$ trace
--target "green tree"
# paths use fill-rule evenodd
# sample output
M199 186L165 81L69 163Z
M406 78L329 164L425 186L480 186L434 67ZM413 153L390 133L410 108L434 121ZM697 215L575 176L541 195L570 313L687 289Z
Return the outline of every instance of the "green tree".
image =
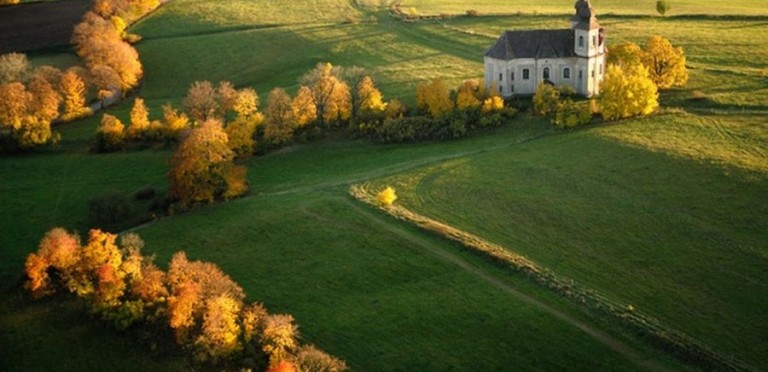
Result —
M671 6L668 0L657 0L656 5L656 9L659 14L663 16L671 9Z

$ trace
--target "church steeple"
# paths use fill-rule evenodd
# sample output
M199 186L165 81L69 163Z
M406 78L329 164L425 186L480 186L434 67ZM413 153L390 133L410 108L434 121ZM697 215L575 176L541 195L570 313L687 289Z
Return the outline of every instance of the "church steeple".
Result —
M597 21L596 14L589 0L577 0L574 7L575 7L576 13L571 19L571 28L576 29L588 30L599 29L600 27Z

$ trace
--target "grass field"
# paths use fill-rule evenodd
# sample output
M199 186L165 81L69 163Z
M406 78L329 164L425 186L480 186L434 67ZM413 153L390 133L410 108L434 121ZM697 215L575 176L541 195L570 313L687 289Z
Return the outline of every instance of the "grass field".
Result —
M475 1L447 0L405 0L400 3L404 9L414 8L418 14L430 15L447 14L465 14L467 10L475 10L481 14L512 14L516 13L533 14L571 14L575 0L522 0L516 1L494 0ZM768 11L763 0L743 0L728 2L705 2L693 0L676 0L671 2L671 10L667 12L667 16L698 14L717 15L768 15ZM593 6L599 14L621 14L656 15L655 0L640 0L636 1L614 0L590 0Z
M646 17L654 12L652 4L594 0L599 13L617 13L599 19L609 30L609 41L640 41L657 32L686 48L692 79L686 88L663 93L663 105L681 108L659 116L570 132L553 131L544 121L524 116L499 132L453 142L392 147L334 140L292 147L248 162L251 193L247 198L160 220L138 229L162 264L176 250L185 249L192 258L214 261L243 285L250 299L264 301L272 311L294 313L307 340L343 358L356 370L393 370L584 369L678 369L682 367L619 330L494 265L352 201L346 194L348 184L369 180L396 184L405 205L518 251L561 274L635 307L721 350L765 369L768 356L761 330L766 328L766 209L764 201L768 186L768 101L767 28L760 1L746 0L717 5L677 1L672 14L709 14L685 18ZM263 96L276 85L295 90L297 78L320 61L363 66L373 73L386 96L412 102L416 83L440 75L456 85L463 79L482 77L482 53L504 29L567 28L567 16L458 17L444 21L402 23L367 2L304 0L278 6L268 2L175 0L131 29L145 38L138 46L146 73L141 92L157 115L164 102L178 103L193 80L230 80L238 86L254 86ZM87 153L99 117L61 126L64 141L57 150L0 159L0 275L3 283L17 283L25 256L48 228L59 225L85 233L89 198L113 190L128 195L145 186L166 190L167 148L103 155ZM188 369L178 356L148 357L126 336L104 331L96 322L84 322L75 305L50 301L31 304L5 285L0 306L0 370L97 369L103 356L111 369ZM424 13L464 13L464 2L404 1ZM563 5L530 1L524 13L571 13L572 1ZM472 2L481 13L515 13L519 3ZM31 55L33 63L71 64L72 54L48 52ZM70 341L74 337L91 339L84 354ZM129 109L124 105L111 111L125 120ZM690 100L695 89L707 95L703 101ZM725 12L750 17L712 18ZM52 350L39 357L30 350Z

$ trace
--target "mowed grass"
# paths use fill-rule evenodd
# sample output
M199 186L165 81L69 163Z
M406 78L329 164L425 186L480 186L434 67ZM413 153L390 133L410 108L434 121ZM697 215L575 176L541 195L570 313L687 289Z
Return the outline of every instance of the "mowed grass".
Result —
M465 14L467 10L475 10L481 14L509 14L514 13L537 14L568 14L572 13L575 0L486 0L479 1L442 0L405 0L401 3L403 9L408 10L415 7L416 13L427 15L450 14ZM768 11L763 0L741 0L725 2L716 2L689 0L677 0L671 2L671 9L667 12L666 16L698 14L719 15L768 15ZM655 5L657 0L640 0L636 1L616 0L591 0L591 3L598 13L657 15Z
M345 195L346 184L410 171L448 160L485 159L470 182L490 184L477 189L503 200L511 195L506 183L493 180L506 163L494 163L491 153L524 153L546 189L530 191L527 207L532 214L552 218L551 193L567 199L548 167L563 166L562 151L586 162L583 152L626 160L607 164L617 172L570 173L569 184L587 184L612 196L611 184L621 184L635 160L633 178L654 180L658 167L673 186L664 199L633 201L634 194L626 195L627 204L641 209L666 209L657 203L681 197L682 188L698 189L713 182L717 190L740 194L742 185L750 185L746 195L709 201L707 192L694 192L683 200L692 205L723 205L725 212L762 204L754 189L764 187L766 82L764 61L765 21L756 17L659 19L642 16L600 17L609 28L609 40L643 40L651 34L663 34L687 49L692 79L688 87L663 94L664 102L691 112L627 122L627 127L605 126L578 133L554 133L543 121L524 119L499 134L455 142L409 146L381 146L344 142L294 147L248 162L252 197L168 219L139 230L149 240L148 253L158 253L162 263L175 250L186 249L193 258L213 260L242 283L252 300L264 300L271 309L296 314L307 340L349 360L356 369L505 369L511 365L534 369L626 369L638 366L543 311L526 305L483 277L455 266L458 259L590 325L569 305L452 248L352 203ZM482 77L482 53L505 28L567 28L567 17L534 16L457 18L442 22L401 23L378 8L341 1L300 1L283 4L254 1L228 2L176 0L130 30L145 36L139 47L146 75L141 91L157 118L163 102L179 103L194 80L230 80L239 87L255 86L265 102L268 91L279 85L295 91L298 77L319 62L363 66L373 73L387 98L398 97L412 104L416 83L441 75L454 86L464 79ZM5 216L0 221L0 272L9 285L18 279L25 255L34 248L43 232L56 224L85 233L87 201L95 194L114 189L127 194L147 185L164 191L169 151L153 150L107 155L90 155L86 148L100 117L62 126L64 142L59 149L41 154L0 159L0 200ZM706 341L723 334L711 344L760 366L766 357L756 329L744 330L742 321L765 324L759 311L741 319L741 315L759 307L760 282L751 283L743 293L733 278L764 279L753 271L759 260L742 273L738 264L750 257L740 245L736 257L723 256L723 248L691 261L711 270L713 256L727 280L712 285L713 279L698 280L704 269L685 270L669 292L700 300L702 291L715 303L711 310L689 307L668 319L669 299L654 306L647 303L660 294L637 288L624 290L600 287L615 270L605 265L616 257L558 259L554 268L581 281L580 272L595 272L591 285L629 301L683 330L703 326L692 334ZM68 306L34 305L3 297L2 343L19 347L1 349L0 370L95 365L106 354L120 370L138 368L145 362L100 350L65 360L75 350L62 347L68 329L78 327L99 346L118 345L126 340L97 326L84 324ZM621 232L640 232L626 236L606 229L616 250L636 242L642 248L631 257L653 267L639 252L657 253L640 240L660 238L650 232L658 222L635 219L616 228ZM698 227L692 218L666 228L679 231L669 240L684 245ZM45 357L20 360L29 346L25 339L36 339L35 350L62 349ZM563 237L554 232L527 237L531 245L551 246ZM593 207L578 196L564 202L572 216ZM764 9L749 0L727 3L728 8L753 7L740 14L757 15ZM71 57L45 53L30 58L60 65L70 63ZM752 228L744 228L735 241L746 244L760 237ZM659 360L659 356L611 331L651 360ZM758 207L738 220L749 226L751 216L766 220ZM738 332L705 320L722 315ZM676 169L690 166L684 185L674 177ZM599 251L587 238L574 239L596 256ZM453 200L455 210L471 210L461 195ZM678 265L694 252L672 250ZM689 100L693 90L702 90L708 98L696 102ZM602 207L621 216L626 203ZM129 107L125 105L112 112L127 120ZM156 369L185 368L179 360ZM645 4L640 4L628 14L646 14ZM718 298L728 286L735 297ZM571 14L571 1L558 13ZM751 343L736 339L742 330ZM662 266L658 272L688 266ZM733 218L724 225L738 231ZM734 307L736 315L722 313Z

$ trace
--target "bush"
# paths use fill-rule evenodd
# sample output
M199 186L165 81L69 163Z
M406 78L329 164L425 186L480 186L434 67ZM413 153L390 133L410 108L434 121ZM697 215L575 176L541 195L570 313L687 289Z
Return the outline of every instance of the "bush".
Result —
M157 192L155 188L151 186L146 186L136 191L133 196L137 200L150 200L154 198L157 194Z
M397 200L397 196L394 188L388 186L377 195L377 199L380 205L386 207L390 206Z
M570 99L566 99L559 104L556 113L552 120L552 124L559 128L572 128L588 124L591 120L592 116L590 105L586 104L576 103Z
M466 11L466 15L470 17L477 17L479 14L478 10L470 9Z
M132 207L129 198L122 194L117 192L109 192L93 197L89 202L89 219L92 226L105 227L112 227L121 223L131 216L132 212Z
M658 0L656 3L656 9L659 14L663 16L665 16L666 12L672 8L667 0Z

